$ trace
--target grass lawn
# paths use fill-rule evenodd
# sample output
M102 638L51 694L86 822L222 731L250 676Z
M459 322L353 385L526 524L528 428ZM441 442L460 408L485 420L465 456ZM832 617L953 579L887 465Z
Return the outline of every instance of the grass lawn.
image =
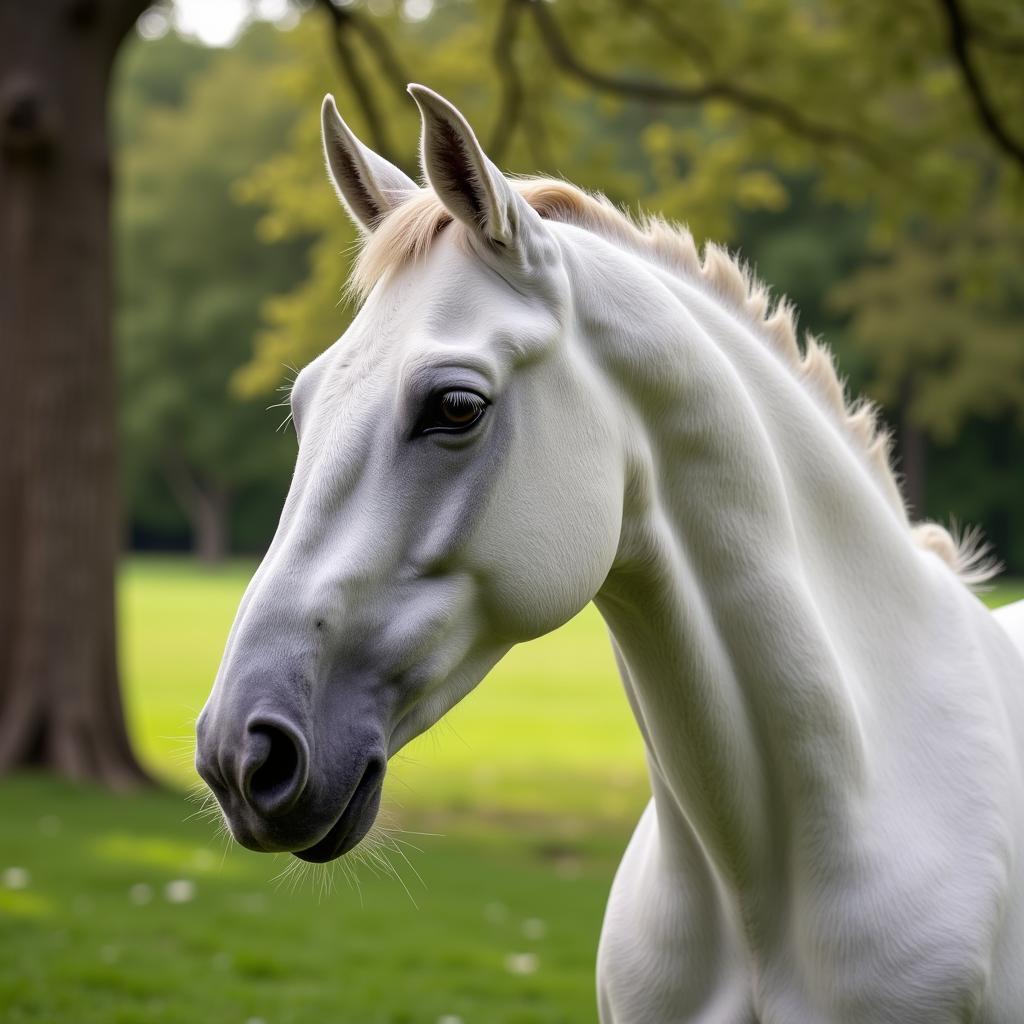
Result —
M389 775L387 818L409 832L389 832L391 870L377 859L358 867L356 884L340 868L275 879L295 861L249 853L225 844L179 793L192 781L190 724L206 696L237 601L252 566L239 563L211 573L181 560L131 560L122 573L121 602L126 699L135 740L151 769L168 783L167 790L124 797L27 777L0 784L0 1021L79 1024L562 1024L594 1021L593 962L603 907L615 865L646 796L640 744L618 684L601 621L591 608L556 634L514 651L441 727L415 743ZM987 596L993 604L1024 596L1024 585L1008 583Z
M80 1024L410 1024L461 1021L503 1024L593 1021L593 955L614 855L606 843L548 844L526 834L507 842L404 836L424 851L407 850L428 884L422 886L402 859L392 857L412 895L392 878L360 868L360 893L337 875L334 894L322 892L326 878L272 880L290 859L256 855L212 841L208 823L183 821L182 799L172 792L114 799L104 794L23 778L0 787L0 813L5 821L0 856L0 1021Z

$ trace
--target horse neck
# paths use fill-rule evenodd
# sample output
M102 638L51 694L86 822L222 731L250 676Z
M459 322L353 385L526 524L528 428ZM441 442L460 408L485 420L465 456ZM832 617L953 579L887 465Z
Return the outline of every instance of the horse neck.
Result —
M912 544L903 514L891 505L833 419L753 331L707 293L631 261L596 260L589 267L589 296L579 295L580 327L621 404L629 470L619 557L596 601L611 630L628 694L647 744L661 835L683 855L701 848L721 882L738 893L741 912L752 929L766 923L800 863L810 863L821 831L847 828L870 760L863 722L874 713L870 670L874 639L891 634L894 611L922 607L928 567Z

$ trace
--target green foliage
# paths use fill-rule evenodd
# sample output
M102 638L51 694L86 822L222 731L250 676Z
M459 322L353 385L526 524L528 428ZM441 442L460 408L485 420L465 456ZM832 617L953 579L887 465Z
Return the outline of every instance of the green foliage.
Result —
M229 377L249 354L267 296L297 284L305 270L304 241L262 246L256 238L257 211L238 200L233 184L273 151L294 120L294 108L282 92L261 87L266 67L283 63L279 33L266 26L249 32L240 48L216 56L170 36L155 42L136 41L123 64L118 123L121 142L121 181L117 213L121 292L118 321L122 377L122 413L127 491L136 522L167 530L169 498L195 521L195 506L211 494L222 494L225 508L233 496L258 494L269 486L280 498L295 446L287 436L274 434L274 422L263 397L242 401L228 391Z
M722 0L697 0L682 11L662 0L625 6L615 0L562 3L545 9L584 74L560 74L530 5L491 2L471 6L441 2L427 21L404 21L396 4L349 5L383 31L401 63L461 104L485 140L507 136L499 122L503 90L502 37L523 91L522 116L512 125L502 164L512 171L552 170L632 205L655 209L689 223L697 236L744 242L750 257L779 256L772 219L762 216L759 237L742 230L751 213L781 214L795 200L802 215L829 210L840 223L849 214L865 225L856 252L862 269L836 288L833 308L806 325L817 332L852 318L848 335L875 396L895 409L906 376L914 381L910 420L944 441L970 417L1024 409L1019 267L1024 221L1024 176L983 128L953 56L941 4L929 3L751 0L739 8ZM273 236L308 230L321 235L309 279L269 309L270 327L239 383L244 392L272 386L289 354L301 363L338 333L344 317L324 312L347 274L346 257L356 238L323 186L316 150L316 108L325 86L336 90L342 110L370 142L375 136L356 95L330 64L328 19L316 9L289 43L307 56L289 81L304 115L286 151L250 176L245 194L269 208L263 226ZM1021 8L1008 0L979 0L970 5L971 51L994 107L1010 132L1024 139L1021 65L1011 41L1024 38ZM365 47L360 56L380 112L377 121L406 167L413 162L417 130L408 102ZM802 239L801 254L822 296L836 285L836 241L819 219L815 236ZM706 91L706 98L688 103L664 102L642 93L652 83ZM499 15L518 10L514 34L497 35Z
M982 444L968 488L946 486L952 439L978 424L1011 434L1010 449L1024 444L1024 299L1018 270L1024 236L1024 174L984 125L952 46L943 5L935 0L694 0L684 11L669 0L566 0L553 5L517 0L437 1L429 12L396 0L338 2L342 38L352 63L345 69L335 49L336 26L322 3L311 5L294 32L247 35L237 52L199 57L168 40L132 73L157 104L191 103L189 118L232 137L232 125L218 126L213 106L238 112L237 148L246 160L228 161L217 156L213 133L181 127L160 143L157 123L146 131L160 150L173 145L183 155L174 180L188 181L161 214L175 231L188 217L186 200L209 188L183 165L208 164L223 196L228 175L233 202L197 216L181 254L218 265L167 300L136 302L136 336L188 327L197 357L225 332L229 308L248 311L224 348L218 396L226 379L236 400L202 402L213 416L266 402L294 366L302 366L345 330L353 311L342 292L358 237L324 179L316 113L327 89L361 137L412 173L417 165L418 121L404 88L409 80L426 82L454 99L473 122L486 146L509 172L557 173L634 209L655 210L688 223L696 236L737 245L777 289L799 302L804 326L831 341L850 380L882 402L891 422L925 431L934 452L925 514L969 516L968 495L986 494L981 519L1006 549L1016 528L999 504L1006 492L992 483L1004 471L993 450ZM1024 140L1024 15L1013 0L961 0L969 30L967 56L1005 134ZM190 419L165 410L185 407L172 382L182 374L157 372L161 364L135 360L147 394L128 417L129 448L152 464L152 446L132 440L150 434L180 437ZM199 105L169 84L172 65L209 80L209 104ZM266 251L297 254L284 268L248 275L237 288L227 271L265 258ZM152 237L127 250L126 271L165 255ZM225 450L248 454L263 448L214 428ZM259 82L260 104L224 104L233 88L238 97ZM264 256L242 254L255 218ZM166 501L153 481L143 489L154 508ZM168 248L166 278L173 282L180 259ZM191 303L202 282L222 295ZM230 209L232 223L209 230ZM209 434L192 446L208 454Z
M303 365L343 332L353 312L342 293L358 236L325 180L319 137L319 105L325 91L335 91L345 117L368 143L376 136L361 114L350 89L338 74L327 18L314 9L288 37L297 59L279 78L303 114L281 151L247 177L240 193L267 210L260 225L263 238L278 239L315 232L318 236L310 254L310 274L299 287L267 304L267 328L259 338L253 362L234 378L240 394L266 394L281 381L283 364ZM389 79L367 63L367 74L374 88L390 158L415 175L419 134L419 118L405 90L406 81L421 80L455 99L486 140L495 120L496 102L491 41L499 11L495 4L441 4L426 21L404 21L396 10L376 18L405 69L401 81ZM502 161L505 168L515 172L556 171L586 186L600 188L626 203L641 191L639 177L620 158L631 149L625 124L605 123L593 103L573 101L546 106L545 92L556 87L555 74L538 60L526 82L536 133L517 132Z
M1009 428L1024 429L1024 291L1018 271L1024 261L1024 230L989 209L980 217L957 226L929 225L891 245L883 258L862 268L832 292L835 303L850 316L850 333L872 362L874 394L887 405L897 403L902 388L910 384L908 414L937 440L949 443L971 418L986 419L1009 418Z

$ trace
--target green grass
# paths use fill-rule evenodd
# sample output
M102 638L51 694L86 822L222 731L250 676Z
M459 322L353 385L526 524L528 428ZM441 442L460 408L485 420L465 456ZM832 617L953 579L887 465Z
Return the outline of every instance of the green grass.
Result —
M257 1019L270 1024L432 1024L449 1016L497 1024L592 1021L593 957L614 853L604 845L587 842L548 844L526 835L501 843L407 835L397 837L422 849L405 848L428 884L421 885L405 861L391 854L412 896L395 879L363 867L358 893L335 870L336 893L327 894L324 874L302 882L273 880L290 859L255 855L212 841L208 823L185 820L181 798L171 792L113 799L105 794L27 778L6 782L0 790L0 812L5 822L0 857L0 1019L6 1024L24 1021L76 1024L240 1024Z
M437 730L413 744L389 776L386 818L408 832L383 833L391 870L375 859L357 868L358 886L339 868L273 880L295 860L249 853L224 843L179 792L191 780L191 722L205 699L238 598L252 569L248 563L207 571L180 560L148 559L130 561L121 575L122 655L131 728L147 765L170 785L166 790L122 797L36 778L6 780L0 792L0 1022L44 1024L404 1024L537 1024L594 1021L593 963L603 906L618 857L646 797L641 746L623 698L602 624L591 608L554 635L516 650ZM987 596L992 604L1024 596L1024 584L1010 581Z

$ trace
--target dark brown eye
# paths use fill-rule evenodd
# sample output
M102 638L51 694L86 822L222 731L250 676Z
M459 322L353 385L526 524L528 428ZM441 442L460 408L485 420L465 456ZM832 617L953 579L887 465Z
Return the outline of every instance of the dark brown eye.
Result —
M488 405L488 401L475 392L463 389L452 389L434 393L430 396L417 424L414 434L418 435L438 432L457 433L465 432L475 425L483 416Z

